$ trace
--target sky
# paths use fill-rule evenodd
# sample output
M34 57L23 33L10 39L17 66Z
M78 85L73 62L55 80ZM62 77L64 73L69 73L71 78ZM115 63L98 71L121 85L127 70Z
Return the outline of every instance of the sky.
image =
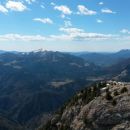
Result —
M20 51L29 51L41 49L45 50L77 52L78 51L92 51L101 52L99 51L106 52L104 51L110 52L117 51L123 49L130 49L130 4L130 0L0 0L0 50L6 50L13 51L11 50Z

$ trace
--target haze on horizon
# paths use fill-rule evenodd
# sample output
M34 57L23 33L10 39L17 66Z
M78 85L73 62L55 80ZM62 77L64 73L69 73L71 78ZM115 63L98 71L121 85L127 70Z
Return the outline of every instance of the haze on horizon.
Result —
M123 1L121 0L76 0L78 1L72 0L1 0L0 5L0 50L6 50L27 51L36 50L40 48L44 50L65 51L96 51L96 52L100 51L105 52L105 51L109 52L118 51L122 49L130 49L130 25L129 27L130 19L130 7L129 9L130 1L128 0Z

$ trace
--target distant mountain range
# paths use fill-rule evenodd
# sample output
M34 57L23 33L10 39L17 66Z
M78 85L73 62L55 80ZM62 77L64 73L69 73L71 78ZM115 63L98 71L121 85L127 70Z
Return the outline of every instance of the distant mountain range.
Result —
M115 64L125 59L130 58L130 50L129 50L125 49L127 50L122 50L118 52L108 53L104 53L106 52L102 53L98 52L99 53L91 52L90 53L88 52L72 53L71 54L82 58L89 62L93 63L100 66L110 66Z
M104 70L105 72L111 75L111 78L112 76L114 80L122 81L129 82L130 82L130 57L129 59L123 60L114 65L111 66L106 68L106 70Z
M122 50L121 50L117 52L84 52L86 51L80 52L63 52L61 53L67 54L74 55L74 56L82 58L88 62L93 63L96 65L103 66L107 66L105 67L113 65L125 59L126 59L130 58L130 49L124 49ZM19 53L22 54L26 54L31 52L24 52L12 51L8 51L0 50L0 54L8 53L19 54ZM42 50L42 49L38 49L40 50L31 51L35 53L38 52L47 52Z
M86 81L87 77L93 76L97 76L100 67L93 64L85 61L81 58L68 54L58 52L46 51L37 51L39 52L21 53L12 53L10 52L1 54L0 57L0 112L7 117L11 117L11 119L25 125L29 124L29 126L34 125L30 123L37 118L39 118L44 114L46 115L55 111L77 91L81 89L93 81Z
M16 53L20 53L22 52L14 51L10 51L0 50L0 54L7 53L13 53L18 54Z
M130 81L130 61L129 56L130 50L123 50L119 52L115 53L95 53L73 54L49 51L45 51L39 50L40 51L26 52L8 52L0 53L0 109L1 121L5 119L5 124L9 121L10 125L8 125L12 128L13 123L16 128L19 126L25 130L32 130L40 124L40 120L45 121L50 118L53 113L59 108L78 91L91 84L96 81L97 82L103 80L111 79L123 81ZM7 129L1 129L3 130L13 130L9 128ZM0 127L1 128L1 123Z

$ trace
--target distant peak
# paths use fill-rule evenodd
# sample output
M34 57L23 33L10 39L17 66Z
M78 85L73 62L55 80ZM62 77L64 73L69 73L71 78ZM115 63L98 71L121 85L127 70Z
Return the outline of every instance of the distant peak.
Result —
M43 52L44 51L42 48L39 49L38 50L34 50L33 52L37 53L37 52ZM46 51L46 50L45 51Z
M126 52L130 51L130 49L123 49L118 52Z

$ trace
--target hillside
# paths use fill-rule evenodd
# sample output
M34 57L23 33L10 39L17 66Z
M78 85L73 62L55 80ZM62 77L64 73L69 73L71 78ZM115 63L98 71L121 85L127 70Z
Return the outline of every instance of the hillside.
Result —
M130 82L130 58L123 60L119 62L118 63L104 69L103 71L115 80L120 81Z
M95 82L97 82L108 79L112 79L120 81L130 81L129 77L130 73L130 64L129 59L120 61L116 64L109 67L100 67L81 58L66 53L47 51L34 51L36 52L24 53L18 53L6 52L0 54L0 110L0 114L5 116L1 116L1 121L6 119L8 125L8 121L11 121L11 125L13 125L14 121L17 122L15 126L23 126L28 128L26 129L33 130L41 124L45 124L47 120L51 118L55 111L56 111L77 92L90 85ZM93 96L89 98L92 100ZM87 98L87 94L85 98Z
M92 82L86 80L90 75L93 76L97 75L100 68L93 64L91 64L78 57L73 56L71 55L58 52L46 51L36 51L38 52L22 53L16 53L18 54L7 52L9 53L4 53L0 55L0 113L4 114L14 120L15 120L21 124L29 126L34 128L33 120L40 120L41 116L46 115L45 120L50 117L46 116L57 110L60 107L77 91L81 89Z
M105 67L111 66L118 63L119 62L126 59L130 58L130 50L121 50L118 52L112 52L114 53L110 52L108 53L96 52L98 53L94 52L88 52L84 53L86 52L80 53L70 53L72 54L79 57L84 59L85 60L93 63L100 66L104 66L102 67L107 66Z
M17 123L17 122L10 120L5 117L0 115L0 130L26 130L26 128L25 128Z
M88 88L80 92L75 96L65 105L63 109L62 109L58 112L52 118L45 126L41 126L38 130L120 130L126 130L130 129L130 114L129 116L130 110L130 95L129 97L130 89L130 85L129 83L117 82L110 81L106 83L99 83Z

